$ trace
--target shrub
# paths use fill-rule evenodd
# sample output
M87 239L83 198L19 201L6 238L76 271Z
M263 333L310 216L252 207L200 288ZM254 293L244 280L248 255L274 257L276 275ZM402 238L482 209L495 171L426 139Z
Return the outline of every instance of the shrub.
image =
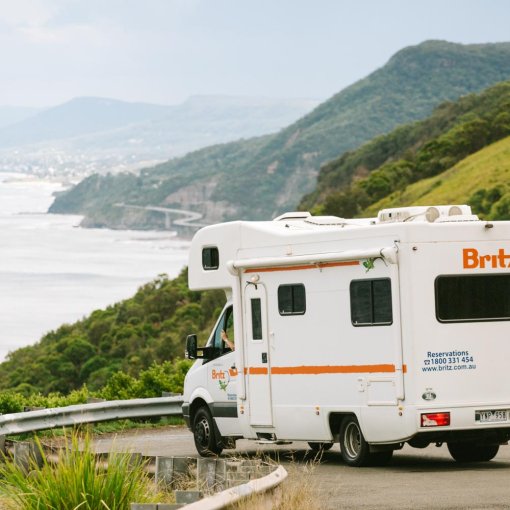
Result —
M105 469L92 450L88 435L81 441L77 434L73 434L65 447L60 451L58 462L54 465L49 463L44 454L42 468L32 463L30 476L21 468L8 461L0 467L0 475L3 479L0 490L17 508L24 510L66 510L79 508L83 510L129 510L131 502L145 502L156 501L157 496L152 489L142 461L135 461L130 454L113 453L108 456L108 464ZM42 454L41 444L37 444Z

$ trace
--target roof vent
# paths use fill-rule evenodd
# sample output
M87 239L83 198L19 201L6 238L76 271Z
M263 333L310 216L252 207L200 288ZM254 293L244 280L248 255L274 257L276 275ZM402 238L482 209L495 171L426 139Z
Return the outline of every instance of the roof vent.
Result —
M334 216L313 216L305 220L305 224L306 223L314 225L327 226L335 226L342 225L342 226L346 224L346 219Z
M275 220L272 221L280 221L299 220L303 220L311 217L312 216L310 212L296 211L298 212L288 212L281 215L273 219Z
M443 206L418 206L402 208L388 209L381 210L378 215L378 223L382 223L405 222L412 221L433 223L437 222L468 221L477 221L478 217L472 214L471 208L466 205L447 205Z

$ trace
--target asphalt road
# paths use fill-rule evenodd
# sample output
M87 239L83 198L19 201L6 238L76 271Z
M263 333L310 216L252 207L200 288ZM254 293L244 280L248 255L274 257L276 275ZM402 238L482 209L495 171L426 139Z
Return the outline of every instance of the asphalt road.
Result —
M510 446L502 446L494 461L466 465L458 464L451 458L445 446L438 448L433 446L420 450L406 446L400 451L395 452L391 465L380 468L350 468L343 463L337 445L324 454L320 462L313 462L314 456L306 444L298 442L284 446L261 446L251 441L242 440L237 442L237 449L225 451L223 455L256 455L258 451L269 455L280 462L289 470L290 476L298 470L308 470L312 463L311 476L323 509L351 508L374 509L399 509L403 508L424 509L436 508L447 509L510 509ZM137 452L150 456L197 456L191 433L185 428L166 428L161 429L133 431L114 437L100 438L95 442L97 452L106 452L112 449Z

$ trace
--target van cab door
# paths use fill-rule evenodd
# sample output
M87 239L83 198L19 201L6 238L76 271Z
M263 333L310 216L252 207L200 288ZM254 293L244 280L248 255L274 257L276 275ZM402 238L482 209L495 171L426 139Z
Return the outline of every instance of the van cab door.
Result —
M246 370L245 375L249 407L250 425L255 426L272 426L273 422L272 413L271 381L270 375L271 363L268 334L267 313L267 299L266 288L262 283L248 285L245 290L244 301Z
M233 308L230 304L224 310L208 343L212 355L210 359L206 364L207 368L208 386L213 402L211 406L211 410L221 430L220 422L226 424L233 420L222 420L222 418L237 418L237 370L235 364L235 352L222 340L222 331L224 331L231 342L235 344L233 321ZM223 434L227 434L227 430L222 430Z

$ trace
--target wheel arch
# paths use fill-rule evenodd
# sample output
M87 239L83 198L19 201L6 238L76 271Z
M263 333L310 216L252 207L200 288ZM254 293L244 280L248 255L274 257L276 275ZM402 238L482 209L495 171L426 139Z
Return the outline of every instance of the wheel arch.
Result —
M339 442L340 430L341 425L343 420L348 417L355 417L360 424L360 418L355 412L351 411L346 411L344 412L334 412L329 415L329 425L332 436L335 442Z
M190 423L193 423L195 415L198 409L202 407L206 407L212 415L210 407L208 403L201 397L197 397L191 402L190 407Z

